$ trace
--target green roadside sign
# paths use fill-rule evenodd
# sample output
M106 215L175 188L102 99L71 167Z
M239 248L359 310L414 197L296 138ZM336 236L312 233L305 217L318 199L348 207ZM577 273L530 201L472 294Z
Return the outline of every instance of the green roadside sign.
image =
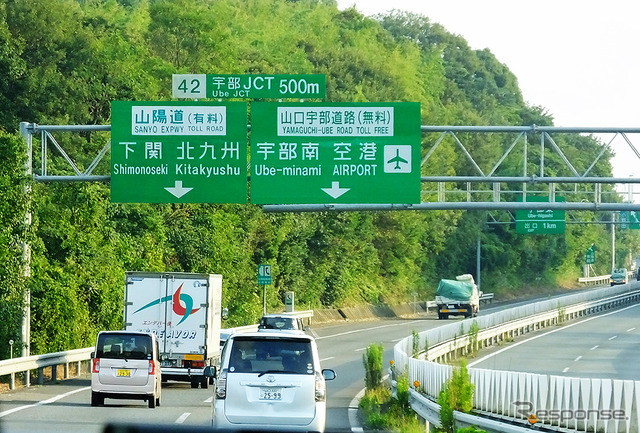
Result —
M533 209L531 210L516 210L516 233L521 234L563 234L565 231L565 210L543 210ZM527 196L526 202L548 202L550 198L542 196ZM564 197L556 197L555 202L565 202ZM518 201L523 201L520 197Z
M174 101L148 102L114 101L112 105L111 162L111 202L164 203L247 203L247 106L245 102L180 102Z
M420 204L420 103L296 103L252 102L251 107L251 173L250 202L256 204L387 203L394 204Z
M258 267L258 284L261 285L269 285L272 283L271 278L271 265L265 264L260 264Z
M274 75L258 74L174 74L172 78L172 97L177 98L190 98L199 99L203 98L226 99L234 98L251 99L261 98L280 99L325 99L326 89L325 74L278 74Z
M586 264L595 264L595 255L596 251L595 246L591 246L593 247L588 248L585 254L585 260Z

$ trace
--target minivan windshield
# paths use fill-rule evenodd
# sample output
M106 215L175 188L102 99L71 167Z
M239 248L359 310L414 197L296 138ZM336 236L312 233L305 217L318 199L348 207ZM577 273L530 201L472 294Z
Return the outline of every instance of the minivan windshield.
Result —
M96 353L96 358L127 359L152 359L153 355L153 341L150 335L141 335L126 333L119 334L113 333L107 334L100 334L98 338Z
M228 372L234 373L261 373L268 372L294 374L314 374L313 360L310 341L301 339L266 338L246 337L236 337L231 348Z

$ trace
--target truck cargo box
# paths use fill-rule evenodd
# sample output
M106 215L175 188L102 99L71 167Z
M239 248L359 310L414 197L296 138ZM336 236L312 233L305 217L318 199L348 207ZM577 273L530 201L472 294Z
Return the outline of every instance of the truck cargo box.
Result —
M124 312L125 330L134 331L150 332L156 335L159 341L163 380L191 381L192 387L207 387L209 379L204 376L204 370L206 366L218 364L219 358L220 344L222 276L217 274L127 272L125 276L125 303Z

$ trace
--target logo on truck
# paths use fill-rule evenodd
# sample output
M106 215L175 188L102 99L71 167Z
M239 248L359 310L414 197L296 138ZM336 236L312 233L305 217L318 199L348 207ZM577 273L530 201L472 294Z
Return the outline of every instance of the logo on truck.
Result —
M181 293L182 288L184 283L182 283L174 294L157 299L138 309L133 314L159 304L173 300L173 312L178 315L182 316L182 318L178 323L178 325L185 321L190 315L198 311L200 308L193 309L193 299L190 295ZM181 304L184 303L184 306Z

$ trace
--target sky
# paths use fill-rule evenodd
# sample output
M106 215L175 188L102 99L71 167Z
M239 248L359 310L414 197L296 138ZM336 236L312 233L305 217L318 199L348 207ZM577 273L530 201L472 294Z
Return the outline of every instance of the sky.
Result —
M431 22L441 24L448 32L462 36L472 49L489 49L499 61L507 66L517 78L524 98L529 105L544 107L549 115L553 116L555 126L576 127L629 127L640 128L640 0L538 0L529 2L514 0L338 0L338 7L342 10L354 5L360 13L369 16L395 9L417 13L428 17ZM640 177L640 161L625 140L619 136L610 144L616 155L613 160L614 177ZM635 147L640 149L640 133L628 136ZM604 143L609 143L614 135L599 135Z

